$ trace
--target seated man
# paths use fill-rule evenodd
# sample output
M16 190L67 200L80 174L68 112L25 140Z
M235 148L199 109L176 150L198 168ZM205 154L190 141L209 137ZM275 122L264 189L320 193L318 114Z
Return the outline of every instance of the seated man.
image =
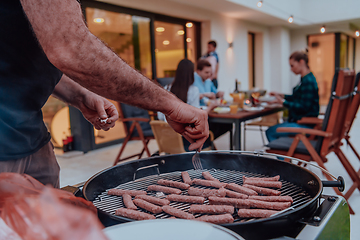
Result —
M201 59L197 62L197 69L194 75L194 85L199 89L200 95L200 106L206 106L210 103L210 99L223 98L224 94L224 91L218 91L211 80L209 79L212 75L212 68L210 63L207 60ZM232 124L222 123L215 123L209 122L209 128L213 133L215 139L227 132L232 130Z
M194 85L199 88L200 96L200 106L206 106L210 98L211 99L222 98L224 94L224 92L222 91L218 91L214 85L210 78L212 75L212 67L210 63L206 60L204 59L200 59L197 63L197 69L195 73L194 74Z

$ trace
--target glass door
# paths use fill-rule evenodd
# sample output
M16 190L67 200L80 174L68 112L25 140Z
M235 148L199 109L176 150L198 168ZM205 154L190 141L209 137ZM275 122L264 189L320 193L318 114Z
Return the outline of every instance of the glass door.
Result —
M151 45L150 22L150 18L143 17L122 13L115 12L94 8L86 7L86 17L89 30L96 36L104 42L117 54L132 67L136 68L138 70L144 75L151 79L152 75ZM114 128L107 131L99 131L94 129L95 140L95 144L100 144L123 138L126 136L123 124L119 119ZM117 108L118 106L118 102L113 102Z
M183 25L166 22L158 21L154 21L155 37L155 50L156 68L156 72L157 78L174 77L178 63L185 58L184 39L185 30Z

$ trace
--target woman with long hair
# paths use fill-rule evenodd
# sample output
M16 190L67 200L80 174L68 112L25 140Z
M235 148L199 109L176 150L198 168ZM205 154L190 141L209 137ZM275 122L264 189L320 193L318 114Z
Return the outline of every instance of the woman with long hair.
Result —
M276 100L272 103L279 103L288 109L289 114L287 122L270 127L266 132L267 137L269 142L276 139L280 137L292 135L289 133L279 133L275 131L279 127L294 127L313 128L309 125L302 125L295 123L303 117L317 117L319 113L319 101L318 86L315 77L311 71L308 65L308 56L307 51L295 51L289 58L289 62L291 70L294 74L301 76L300 82L294 87L292 95L280 94L281 93L271 92L270 95L275 96Z
M200 108L200 96L199 89L193 85L194 81L194 63L188 59L184 59L179 62L176 72L174 80L171 85L165 86L165 90L166 89L170 91L180 99L184 102L195 107ZM215 102L210 102L209 106L207 106L206 111L209 112L213 109L219 105ZM185 150L189 152L188 148L190 144L183 136L183 141ZM209 138L208 138L202 147L205 148L211 146L211 142ZM165 116L161 113L158 113L159 120L165 120Z

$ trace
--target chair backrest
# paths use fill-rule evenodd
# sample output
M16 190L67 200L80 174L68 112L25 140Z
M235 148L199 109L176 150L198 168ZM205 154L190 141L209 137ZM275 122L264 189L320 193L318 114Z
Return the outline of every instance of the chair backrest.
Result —
M344 137L346 134L347 136L350 131L350 130L355 118L360 105L360 72L358 73L357 74L355 80L354 91L349 110L348 110L344 126L343 133Z
M121 119L134 118L145 118L150 120L149 114L148 111L140 108L129 105L122 103L120 103L120 107L119 105L120 110L119 114ZM139 122L141 128L143 132L151 131L151 127L149 123L150 122ZM130 122L124 122L126 134L129 134L129 130L131 126L132 122L133 121L128 121ZM133 136L138 136L138 133L136 128L135 127L133 134Z
M156 140L159 148L160 153L164 152L170 154L176 154L185 152L183 141L181 135L177 133L170 127L168 123L164 121L154 120L155 121L150 121L150 124Z
M315 148L318 153L322 156L326 156L330 150L335 146L339 144L342 138L342 132L346 117L347 112L351 102L351 98L353 91L355 79L355 72L352 70L336 70L333 81L331 91L331 95L327 109L325 115L323 123L322 130L329 133L333 133L331 137L323 138L319 138L319 139Z
M174 81L174 77L166 77L164 78L158 78L156 79L159 84L163 87L165 87L167 85L173 84L171 83Z

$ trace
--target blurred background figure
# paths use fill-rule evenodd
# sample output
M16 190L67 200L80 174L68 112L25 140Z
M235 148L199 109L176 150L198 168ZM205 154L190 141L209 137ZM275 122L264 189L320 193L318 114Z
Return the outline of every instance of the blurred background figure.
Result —
M208 42L207 49L207 53L202 56L202 59L204 59L208 61L211 65L212 69L212 73L211 80L213 83L216 89L218 88L218 82L217 77L219 66L219 58L217 53L216 52L217 43L213 40L212 40Z
M290 136L290 133L279 133L275 131L279 127L291 127L312 128L312 125L297 124L296 122L303 117L317 117L319 114L319 93L317 82L315 77L308 66L308 56L307 51L297 51L292 53L289 59L289 62L292 72L297 75L301 75L300 81L293 89L292 95L288 95L274 92L269 93L277 98L272 102L281 104L288 109L288 120L285 122L271 127L266 131L266 135L269 142L281 137Z

